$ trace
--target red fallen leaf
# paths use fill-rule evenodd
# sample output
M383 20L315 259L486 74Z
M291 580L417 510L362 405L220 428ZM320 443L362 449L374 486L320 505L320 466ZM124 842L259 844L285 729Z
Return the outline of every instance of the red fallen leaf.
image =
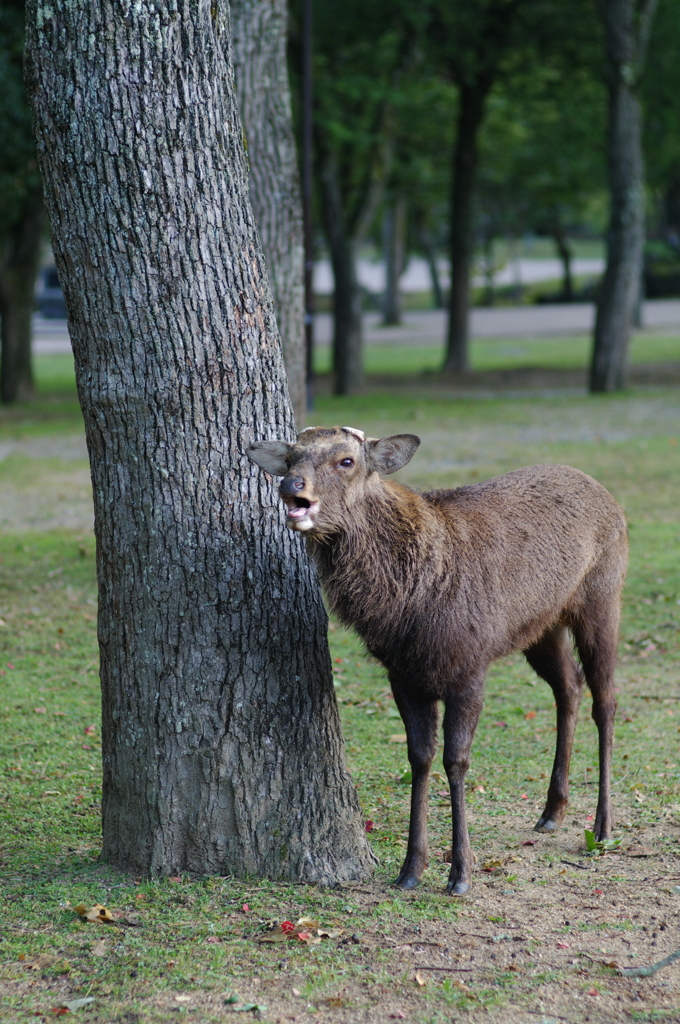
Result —
M61 711L55 711L52 713L54 717L55 716L62 717L66 717L68 713Z
M47 709L44 707L38 707L34 709L34 713L43 714L47 713Z
M82 749L90 750L94 749L91 745L83 744L82 745Z
M521 799L528 799L528 797L526 793L522 793L521 795Z
M338 657L334 659L335 664L336 663L339 664L343 662L343 659L340 657Z
M633 722L633 718L629 716L628 716L623 719L624 723L631 723Z
M536 712L534 711L529 711L524 716L526 720L528 720L536 718Z
M242 912L245 913L249 913L250 911L249 905L245 904L243 904L242 908Z
M527 841L523 841L522 845L525 846L530 846L537 845L538 840L525 840Z
M7 664L7 668L12 670L15 669L15 665L13 663L9 662Z
M55 1015L65 1015L71 1012L67 1007L53 1007L50 1012Z
M568 949L570 945L569 943L563 942L557 942L557 947L563 949Z
M588 815L586 819L588 821L592 821L594 820L594 816L592 815Z
M182 880L181 876L169 876L168 881L172 882L173 883L180 883Z
M603 890L599 889L594 889L593 892L593 894L601 895L603 894Z
M592 988L586 993L590 996L598 996L599 994L598 990L593 988Z
M372 820L369 820L365 821L365 831L369 833L373 831L374 827L374 823Z
M497 721L493 723L494 725L500 727L507 728L507 723L503 721Z
M280 926L283 931L288 934L295 931L295 925L290 921L283 921Z
M95 725L93 724L84 728L84 733L88 735L94 734L96 729Z

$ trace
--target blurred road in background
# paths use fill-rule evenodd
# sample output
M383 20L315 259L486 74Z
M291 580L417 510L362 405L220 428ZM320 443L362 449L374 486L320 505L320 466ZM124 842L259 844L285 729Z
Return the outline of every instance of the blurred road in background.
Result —
M484 308L476 308L471 311L471 337L497 338L510 337L559 336L588 333L594 324L595 308L593 303L573 303L530 306ZM446 314L442 309L404 313L403 324L396 327L381 327L381 313L368 311L364 316L365 343L375 345L431 346L443 343L446 327ZM33 349L35 353L69 352L71 348L66 321L46 319L36 314L33 321L34 331ZM647 300L643 305L643 327L648 328L667 328L680 331L680 299ZM315 316L315 343L322 347L330 344L332 336L332 317L330 313L320 313Z

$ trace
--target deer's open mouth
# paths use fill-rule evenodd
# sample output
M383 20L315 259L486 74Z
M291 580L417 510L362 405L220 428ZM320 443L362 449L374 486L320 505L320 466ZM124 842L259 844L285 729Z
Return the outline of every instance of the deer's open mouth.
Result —
M319 502L310 500L299 496L285 496L283 500L287 508L287 525L293 528L300 529L310 529L313 525L315 517L319 507Z

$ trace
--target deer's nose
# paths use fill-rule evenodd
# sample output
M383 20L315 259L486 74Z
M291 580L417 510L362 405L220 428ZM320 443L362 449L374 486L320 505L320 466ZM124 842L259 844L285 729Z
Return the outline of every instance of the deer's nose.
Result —
M283 497L289 496L293 496L304 489L305 485L305 480L301 477L284 477L280 485L280 492Z

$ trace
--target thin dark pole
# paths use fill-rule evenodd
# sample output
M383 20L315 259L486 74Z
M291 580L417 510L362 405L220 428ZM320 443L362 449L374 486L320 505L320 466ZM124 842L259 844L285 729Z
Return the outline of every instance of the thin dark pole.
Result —
M314 307L313 284L314 248L312 216L312 139L313 126L312 105L312 0L303 0L302 51L302 182L305 254L305 272L304 276L305 296L306 375L307 387L307 409L313 408L314 386L313 357L314 347Z

